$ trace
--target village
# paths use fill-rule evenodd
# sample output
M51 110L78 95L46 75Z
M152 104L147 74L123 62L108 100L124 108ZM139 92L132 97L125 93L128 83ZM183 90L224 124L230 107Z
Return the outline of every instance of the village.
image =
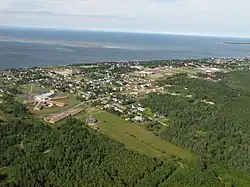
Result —
M18 99L28 106L32 113L38 116L47 123L51 124L55 124L71 116L78 116L92 108L96 108L108 111L122 117L127 121L132 121L139 124L145 120L157 121L162 125L167 125L160 119L165 117L160 114L153 114L149 108L145 108L138 102L140 98L151 92L166 93L173 95L181 95L171 89L172 85L167 85L160 87L155 84L155 81L161 79L161 77L173 75L179 73L184 73L193 78L201 78L213 81L219 81L213 78L213 74L219 72L225 72L235 70L249 70L248 58L243 58L237 59L233 58L225 59L212 59L196 60L185 60L145 62L138 61L128 62L112 62L83 65L79 64L55 67L40 67L25 69L12 69L0 70L0 94L8 93L12 93L16 94ZM99 123L91 114L84 117L90 121L88 124ZM210 104L216 104L211 101L201 101ZM192 97L190 94L184 97ZM93 128L97 129L96 124Z

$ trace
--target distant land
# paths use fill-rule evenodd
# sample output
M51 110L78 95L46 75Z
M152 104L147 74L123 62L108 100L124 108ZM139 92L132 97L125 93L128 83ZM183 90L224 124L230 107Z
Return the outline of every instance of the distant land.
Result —
M237 45L250 45L250 42L221 42L222 44L226 44Z

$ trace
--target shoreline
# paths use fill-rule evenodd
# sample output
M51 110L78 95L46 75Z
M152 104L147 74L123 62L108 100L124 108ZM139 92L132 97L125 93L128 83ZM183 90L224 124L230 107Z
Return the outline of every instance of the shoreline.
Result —
M222 61L229 61L226 63L230 63L233 61L239 61L239 59L244 60L248 60L250 64L250 56L245 56L243 57L217 57L199 58L195 58L175 59L162 59L142 60L117 60L111 61L113 60L108 61L104 61L88 62L80 62L64 64L50 65L35 66L27 67L6 68L1 68L0 66L0 70L20 69L24 69L41 68L45 68L64 67L70 67L89 66L93 66L108 63L106 64L117 63L115 64L124 63L136 63L140 64L145 63L153 63L155 60L155 63L162 63L166 62L175 63L190 63L188 64L197 63L201 63L201 64L205 63L209 63L209 61L217 61L215 60Z

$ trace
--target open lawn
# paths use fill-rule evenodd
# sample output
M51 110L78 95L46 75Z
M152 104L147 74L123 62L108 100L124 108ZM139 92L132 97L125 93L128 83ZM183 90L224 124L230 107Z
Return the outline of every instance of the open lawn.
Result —
M75 116L75 118L77 118L79 120L84 120L85 122L85 120L89 115L94 114L100 112L100 109L93 107L86 109L85 111Z
M121 118L115 115L105 111L100 112L92 114L100 121L101 121L100 126L100 131L105 134L125 144L126 147L133 150L150 156L159 157L167 157L170 155L174 155L183 158L190 159L193 155L193 154L166 141L161 139L161 138L148 131L142 127L133 123L128 122Z
M48 92L52 89L49 87L43 88L35 85L32 85L32 93L36 94L40 92Z
M149 117L153 119L155 118L154 114L151 110L151 109L147 107L143 113L142 111L142 114Z
M31 89L31 86L29 85L20 85L19 87L21 91L25 93L29 93Z
M168 74L172 74L173 76L173 74L182 73L186 73L192 75L197 73L201 71L200 70L193 68L171 68L173 69L169 69L166 73Z
M29 84L31 85L21 85L20 88L24 93L28 93L33 94L31 93L35 94L39 94L39 92L47 92L51 90L51 88L49 87L43 88L38 86L34 84Z

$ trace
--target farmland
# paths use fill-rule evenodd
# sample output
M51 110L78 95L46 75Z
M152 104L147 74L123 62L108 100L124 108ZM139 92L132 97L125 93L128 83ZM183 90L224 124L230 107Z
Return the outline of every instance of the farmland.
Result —
M138 125L128 122L121 118L106 111L102 111L93 115L101 122L100 127L101 132L125 144L127 148L140 152L140 153L156 157L164 157L170 155L174 155L183 158L188 159L192 158L193 154L189 152L163 140L152 133L146 130L142 127Z

